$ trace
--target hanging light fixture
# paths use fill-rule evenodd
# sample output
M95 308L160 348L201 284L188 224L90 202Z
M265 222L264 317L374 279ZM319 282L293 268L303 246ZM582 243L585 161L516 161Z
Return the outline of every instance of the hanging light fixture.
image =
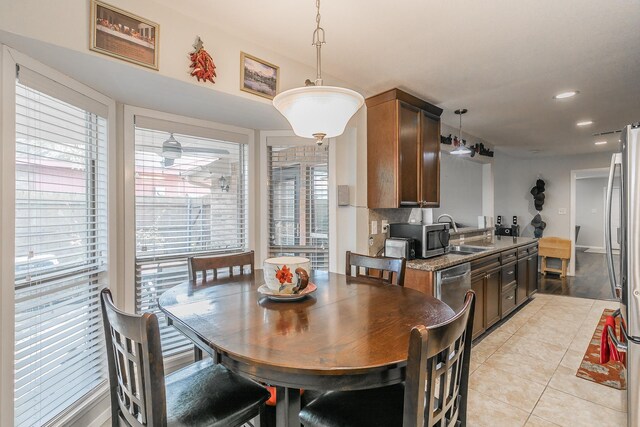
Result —
M162 156L166 159L180 159L182 155L182 148L181 144L177 141L172 132L169 138L163 142L162 151Z
M460 117L459 122L459 135L458 139L460 144L452 151L449 153L456 155L467 155L473 152L468 148L465 145L462 138L462 115L469 111L466 109L458 109L453 112Z
M324 29L320 25L320 0L316 0L317 13L316 18L316 28L313 33L313 44L316 48L317 74L314 83L307 79L304 87L288 90L277 95L273 100L273 105L290 123L296 135L307 138L314 138L320 146L325 138L329 138L341 135L350 119L364 103L364 98L358 93L352 90L340 87L324 86L321 71L321 48L325 41Z

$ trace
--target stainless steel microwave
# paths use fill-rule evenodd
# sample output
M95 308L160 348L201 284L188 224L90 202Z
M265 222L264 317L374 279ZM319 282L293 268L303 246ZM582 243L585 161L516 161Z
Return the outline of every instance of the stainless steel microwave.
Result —
M445 254L449 252L449 241L450 237L449 230L449 224L443 223L429 224L396 223L389 226L390 237L412 238L415 242L415 252L416 258L429 258Z

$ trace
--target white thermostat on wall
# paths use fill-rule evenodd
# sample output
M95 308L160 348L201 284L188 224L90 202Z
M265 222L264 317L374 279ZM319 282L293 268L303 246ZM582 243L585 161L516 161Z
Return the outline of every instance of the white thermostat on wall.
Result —
M338 197L338 206L348 206L349 204L349 186L347 185L337 185L338 189L337 193Z

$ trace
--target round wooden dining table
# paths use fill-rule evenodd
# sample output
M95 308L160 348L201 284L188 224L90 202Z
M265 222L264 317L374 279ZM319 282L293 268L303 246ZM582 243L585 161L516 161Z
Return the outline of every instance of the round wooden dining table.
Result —
M264 282L262 270L256 270L254 275L233 276L205 282L191 281L175 286L159 297L158 304L170 323L226 367L239 374L276 387L276 422L278 426L299 426L300 389L323 390L354 390L395 384L404 380L410 330L417 325L433 326L449 319L455 314L445 303L418 291L400 286L376 284L366 279L318 271L311 272L310 280L318 289L312 294L297 302L273 302L257 292Z

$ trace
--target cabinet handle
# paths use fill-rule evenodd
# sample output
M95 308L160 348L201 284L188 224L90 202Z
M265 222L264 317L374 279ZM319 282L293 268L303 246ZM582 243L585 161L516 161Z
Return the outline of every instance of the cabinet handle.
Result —
M515 297L514 296L511 296L507 297L507 300L511 300Z

